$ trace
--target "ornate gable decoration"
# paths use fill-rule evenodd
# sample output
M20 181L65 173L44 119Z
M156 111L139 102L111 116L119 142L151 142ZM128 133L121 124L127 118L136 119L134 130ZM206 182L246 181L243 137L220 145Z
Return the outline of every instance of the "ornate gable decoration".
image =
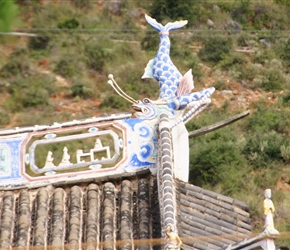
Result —
M145 14L146 21L159 32L160 44L155 57L149 61L142 78L153 78L159 83L160 89L158 100L145 99L140 101L135 100L122 91L114 80L113 75L109 75L109 83L119 95L131 102L135 112L134 117L130 114L122 114L100 117L95 117L88 119L44 126L37 126L25 128L6 129L0 131L0 188L9 189L44 186L50 183L84 181L118 174L133 173L145 168L151 170L154 175L157 171L158 159L158 126L161 114L167 114L169 120L168 127L172 136L172 143L173 159L180 159L174 162L174 176L184 181L188 181L189 164L188 133L183 123L190 119L206 105L210 103L209 97L214 91L213 87L197 92L191 92L194 87L191 69L183 77L170 58L170 48L169 31L183 27L188 21L180 21L169 23L164 26Z

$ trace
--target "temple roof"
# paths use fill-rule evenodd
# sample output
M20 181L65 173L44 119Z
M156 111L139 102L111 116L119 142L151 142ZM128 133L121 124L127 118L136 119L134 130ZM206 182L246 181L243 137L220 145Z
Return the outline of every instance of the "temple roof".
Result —
M141 120L124 119L100 120L79 124L74 123L64 127L54 128L49 127L42 131L29 131L4 136L2 146L2 176L0 196L0 248L17 247L33 249L32 246L46 249L51 247L75 249L85 248L90 249L134 249L180 249L224 249L228 246L233 246L248 237L251 232L251 224L248 206L242 202L217 193L200 188L176 177L176 171L174 163L175 154L173 149L172 132L168 115L162 113L156 127ZM63 151L62 161L57 166L48 147L41 151L36 150L43 145L58 145L64 141L61 147L57 147L53 152ZM81 138L84 146L91 146L85 151L76 149L70 144ZM102 158L98 160L99 156L89 152L98 152L102 151ZM141 126L149 133L139 133ZM9 158L12 163L12 170L9 170ZM79 159L74 156L73 149L77 152L76 156L80 155ZM153 127L155 132L150 132L149 125ZM81 158L89 154L89 159ZM148 141L145 136L150 135ZM142 152L151 154L138 154Z
M1 192L0 229L0 247L62 246L66 245L70 248L79 249L84 246L91 250L100 247L106 249L114 249L118 246L123 249L132 249L132 247L140 247L150 249L164 244L162 237L162 216L160 216L160 198L158 194L157 178L148 171L142 171L126 178L121 177L102 182L78 183L74 185L63 184L32 189L24 189ZM176 188L177 194L175 202L179 214L177 218L178 232L183 242L182 249L223 249L228 245L239 241L244 238L243 234L249 234L251 230L248 208L243 202L218 194L181 181L176 180Z
M49 186L36 189L25 189L1 192L0 229L0 247L57 246L62 246L66 245L70 248L79 249L84 246L90 248L97 246L113 249L117 244L126 248L131 248L134 244L134 239L160 238L158 227L160 223L158 200L156 193L156 181L147 170L145 175L141 172L130 178L120 179L98 183L94 182L71 185Z

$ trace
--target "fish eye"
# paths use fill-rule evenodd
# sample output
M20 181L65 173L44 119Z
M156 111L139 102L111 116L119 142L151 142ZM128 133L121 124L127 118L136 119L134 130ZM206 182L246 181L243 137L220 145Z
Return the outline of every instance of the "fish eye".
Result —
M152 102L150 100L149 98L144 98L143 101L143 103L147 104Z

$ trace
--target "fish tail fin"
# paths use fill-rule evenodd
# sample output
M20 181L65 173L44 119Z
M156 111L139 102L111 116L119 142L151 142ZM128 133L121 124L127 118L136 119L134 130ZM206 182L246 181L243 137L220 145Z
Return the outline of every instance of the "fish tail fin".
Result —
M160 32L161 32L162 30L163 32L165 27L161 24L156 21L156 19L154 19L146 14L145 13L145 18L149 25L153 27L155 29Z
M180 28L186 25L187 24L187 20L182 20L168 23L164 26L156 21L156 20L146 14L145 13L145 18L148 23L155 29L160 32L168 32L172 30Z
M170 22L165 25L165 30L163 30L168 32L169 32L169 31L177 29L182 27L186 25L189 22L186 20L179 20L181 21Z

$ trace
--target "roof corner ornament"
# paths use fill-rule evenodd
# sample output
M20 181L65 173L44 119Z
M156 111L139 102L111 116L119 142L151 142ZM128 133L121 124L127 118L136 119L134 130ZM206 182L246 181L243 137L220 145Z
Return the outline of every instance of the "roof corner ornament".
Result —
M137 101L130 97L121 90L114 80L112 75L110 73L108 82L118 94L131 103L134 110L137 111L136 115L141 118L148 119L148 109L151 110L154 105L160 112L155 112L156 115L161 112L164 112L164 108L168 110L173 116L171 118L172 121L171 128L175 127L180 123L190 119L203 107L211 102L209 98L216 89L212 87L196 92L191 92L194 87L193 75L191 69L182 76L181 74L171 60L170 55L170 46L169 31L183 27L187 24L187 20L182 20L168 23L164 26L156 21L156 20L145 14L145 18L149 25L159 32L160 42L157 52L154 58L149 61L141 78L154 78L159 84L160 90L158 99L154 101L147 98Z
M168 128L171 132L174 158L180 160L174 162L174 173L176 178L187 182L189 175L189 148L188 133L185 124L205 108L211 101L209 97L214 93L215 87L210 87L193 93L194 85L192 70L190 69L183 76L170 59L170 42L169 35L170 31L181 28L187 24L186 20L170 22L165 25L157 22L156 20L145 14L145 18L148 24L154 28L159 33L160 41L155 57L149 61L141 78L154 78L159 84L159 95L157 100L152 100L148 98L141 100L135 100L124 92L117 84L112 74L108 76L109 80L108 83L116 92L120 96L131 103L134 111L134 117L138 118L139 123L151 128L155 131L157 125L160 121L161 114L167 114L169 119ZM128 120L128 122L134 129L136 121Z
M265 198L263 203L264 207L264 214L265 218L264 225L264 229L263 233L265 233L271 235L277 235L280 233L275 229L274 225L274 221L273 216L274 218L275 209L274 205L271 199L271 189L266 189L264 193Z

